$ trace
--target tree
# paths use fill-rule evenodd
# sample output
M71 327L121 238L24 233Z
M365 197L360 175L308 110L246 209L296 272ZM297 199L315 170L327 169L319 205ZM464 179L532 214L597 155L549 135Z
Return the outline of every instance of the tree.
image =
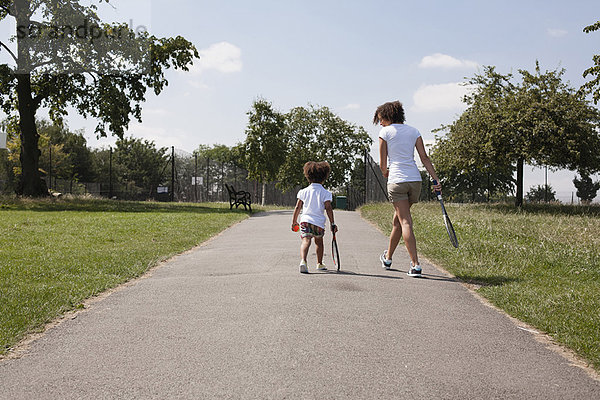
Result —
M447 131L444 137L436 137L436 144L433 148L431 156L444 186L445 196L451 199L461 199L466 196L472 202L486 200L495 195L504 195L512 190L513 182L513 167L510 160L505 157L506 145L496 133L495 128L500 110L500 101L510 87L508 83L509 77L498 74L491 67L484 76L476 76L469 85L479 85L480 89L464 99L471 106L452 124L441 128L435 131Z
M523 70L519 71L522 76L522 83L519 87L515 97L507 107L510 112L508 122L515 134L513 142L516 146L513 156L517 158L517 205L521 205L523 180L523 162L533 165L545 165L551 168L565 168L571 170L579 169L596 170L600 169L600 157L596 149L600 147L600 137L597 130L600 117L599 111L590 105L583 94L579 93L562 81L563 70L541 72L536 62L536 72L532 74Z
M597 130L600 114L585 98L584 94L577 92L561 80L565 70L546 71L542 73L538 63L534 74L520 69L521 82L513 83L511 75L496 74L494 67L484 67L484 74L478 74L468 82L474 87L473 93L465 98L469 107L452 127L457 134L448 136L449 145L442 141L438 147L445 147L446 159L442 160L454 174L464 174L469 171L481 178L480 171L486 172L485 167L492 168L489 175L506 174L499 182L501 188L506 182L507 172L516 170L516 205L521 207L523 199L523 164L540 165L556 168L596 170L600 169L600 155L595 149L600 148L600 137Z
M54 146L60 146L61 151L67 156L65 161L69 169L62 177L63 179L74 180L84 182L91 182L96 179L92 164L92 152L87 146L87 142L82 131L73 132L69 130L66 124L54 124L46 120L39 120L37 124L37 129L41 137L45 136L49 139L46 146L40 142L41 155L40 166L47 171L52 167L53 171L56 160ZM50 145L52 149L53 154L47 154ZM49 165L50 161L51 156L53 165ZM42 161L45 157L47 160Z
M531 187L526 196L526 200L530 202L555 202L557 201L556 197L556 193L553 189L551 185L537 185L532 187Z
M326 107L317 107L310 105L306 107L297 107L291 110L286 116L285 136L283 141L287 146L287 156L278 173L279 185L281 189L286 190L298 185L306 184L306 180L303 174L303 165L308 161L327 161L331 166L331 172L326 184L331 188L345 186L349 180L355 158L362 156L364 150L370 146L372 140L365 130L340 118Z
M584 171L580 171L579 173L581 177L579 180L576 176L573 180L573 182L577 190L576 193L577 197L581 199L582 203L589 204L596 196L598 190L600 190L600 181L593 182L589 174Z
M53 132L60 128L51 125L45 120L38 120L36 123L36 128L39 133L39 137L38 141L40 149L39 167L40 175L62 179L71 179L73 175L73 166L69 159L69 155L64 148L64 144L53 138ZM9 167L12 171L13 182L10 186L16 189L18 182L21 178L22 174L22 170L20 160L21 138L18 132L18 122L16 118L8 118L2 123L8 134L8 139L7 143Z
M590 81L583 84L581 89L593 95L593 100L596 105L600 99L600 54L598 55L593 55L592 60L594 65L586 69L583 73L584 79L590 75L594 78ZM597 22L584 28L583 30L586 34L600 29L600 21Z
M133 183L135 186L143 188L150 195L156 186L160 184L165 177L161 175L168 158L166 147L157 149L153 141L131 138L117 139L114 157L115 164L120 166L119 178L125 183Z
M264 206L266 191L266 183L271 182L276 180L279 169L286 159L287 153L287 146L283 136L285 125L285 119L284 115L274 110L271 103L264 99L259 98L253 102L251 110L247 114L249 119L246 131L246 139L240 148L242 152L245 166L248 171L248 177L262 183L262 201Z
M145 32L135 32L125 25L103 23L96 14L97 5L84 6L73 0L0 0L0 20L10 16L16 20L15 38L17 45L16 55L3 41L0 46L10 54L16 65L0 64L0 105L6 114L18 117L21 140L20 159L22 175L19 193L30 196L40 196L46 194L39 173L39 136L35 123L36 113L40 107L49 107L52 122L60 123L67 112L67 107L74 107L82 116L97 118L96 135L106 137L108 132L122 139L132 116L141 123L141 104L149 87L158 96L168 83L163 72L170 67L186 70L198 53L193 45L182 37L170 38L157 38ZM33 15L42 17L44 21L34 21Z

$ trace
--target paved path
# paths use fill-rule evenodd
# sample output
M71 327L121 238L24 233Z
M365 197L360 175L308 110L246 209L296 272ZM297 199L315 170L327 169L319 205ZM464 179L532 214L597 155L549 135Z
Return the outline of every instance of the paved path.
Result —
M0 362L0 399L190 399L211 398L258 399L599 399L600 383L539 342L500 313L482 303L458 283L424 262L425 279L410 278L405 274L408 260L401 249L395 259L396 270L383 271L377 259L388 239L354 212L336 212L344 273L324 272L298 273L299 237L288 230L292 211L274 211L253 216L192 251L175 258L145 277L91 305L87 310L49 330L42 338L34 342L22 358ZM315 266L313 250L308 265Z

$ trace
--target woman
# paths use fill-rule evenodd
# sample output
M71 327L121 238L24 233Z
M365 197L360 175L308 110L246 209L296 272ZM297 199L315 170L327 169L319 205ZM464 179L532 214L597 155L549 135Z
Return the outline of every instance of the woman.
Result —
M414 159L414 149L416 148L422 163L436 183L432 188L436 191L441 191L441 186L432 163L426 153L421 135L418 130L413 127L404 124L405 118L403 106L399 101L385 103L378 107L375 113L373 122L382 126L379 135L380 167L383 174L388 180L388 194L394 208L393 226L390 237L388 249L383 252L380 257L382 267L389 270L392 264L392 256L402 236L411 260L410 268L408 272L408 276L420 277L422 272L418 257L412 219L410 211L412 204L418 202L421 190L421 176Z

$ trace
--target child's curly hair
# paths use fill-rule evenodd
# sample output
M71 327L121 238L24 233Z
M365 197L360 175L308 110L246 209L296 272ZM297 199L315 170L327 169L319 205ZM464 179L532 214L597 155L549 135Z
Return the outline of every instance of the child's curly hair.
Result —
M398 101L394 101L392 102L388 102L378 107L374 115L373 123L376 125L380 123L382 119L384 119L392 123L398 123L403 124L405 121L405 115L402 103Z
M307 180L311 183L323 183L327 178L331 170L330 166L328 162L318 162L310 161L305 163L303 168L304 174Z

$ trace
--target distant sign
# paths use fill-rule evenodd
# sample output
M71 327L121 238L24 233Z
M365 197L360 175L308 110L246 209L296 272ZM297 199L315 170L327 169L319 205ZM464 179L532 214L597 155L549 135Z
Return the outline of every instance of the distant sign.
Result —
M5 132L0 132L0 149L6 149L6 145L7 135Z
M203 183L203 177L192 177L192 185L202 185Z
M168 187L164 186L161 186L157 187L157 193L168 193L169 191L168 192Z

